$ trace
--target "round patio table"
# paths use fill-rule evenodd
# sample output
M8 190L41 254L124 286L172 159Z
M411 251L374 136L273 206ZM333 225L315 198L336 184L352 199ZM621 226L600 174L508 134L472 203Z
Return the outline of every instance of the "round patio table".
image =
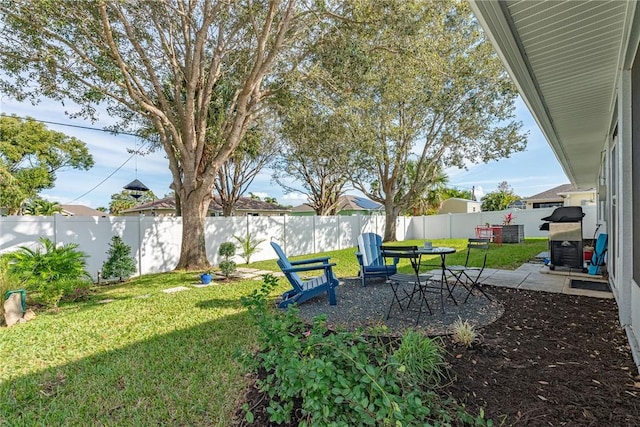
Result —
M456 306L457 303L452 293L452 289L449 288L449 285L446 279L446 255L451 254L456 252L456 248L446 247L433 247L429 248L423 247L418 248L418 252L423 255L430 255L439 254L441 259L440 267L441 267L440 293L441 305L442 312L444 312L444 293L443 295L444 288L446 285L448 295L453 301Z

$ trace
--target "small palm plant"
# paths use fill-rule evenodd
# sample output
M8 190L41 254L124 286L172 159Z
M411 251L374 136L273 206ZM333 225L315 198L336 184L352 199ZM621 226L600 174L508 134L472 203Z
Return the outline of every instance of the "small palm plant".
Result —
M66 294L73 293L77 288L86 287L90 284L91 277L85 269L87 255L77 249L78 245L74 243L58 246L48 238L40 238L41 247L34 250L27 247L20 247L18 251L7 254L9 262L9 272L19 279L27 289L40 291L40 298L45 305L52 307L56 307L61 298Z
M251 233L247 230L246 236L243 237L235 235L233 236L239 243L242 250L241 257L245 260L246 264L250 264L250 257L254 254L259 251L258 247L260 243L264 242L264 239L254 239Z

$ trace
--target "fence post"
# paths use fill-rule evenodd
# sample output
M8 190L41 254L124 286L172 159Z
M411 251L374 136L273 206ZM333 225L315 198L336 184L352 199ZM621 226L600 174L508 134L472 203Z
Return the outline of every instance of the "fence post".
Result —
M139 276L143 276L142 267L142 229L141 225L144 215L139 213L138 218L139 218L138 223L138 268Z
M57 220L58 215L57 213L53 215L53 238L54 246L56 246L57 248L58 242L58 238L57 240L58 232L58 218Z

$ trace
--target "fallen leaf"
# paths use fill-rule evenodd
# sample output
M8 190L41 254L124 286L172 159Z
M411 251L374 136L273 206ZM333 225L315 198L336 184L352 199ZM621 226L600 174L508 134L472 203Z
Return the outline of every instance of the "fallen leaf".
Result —
M543 396L539 395L536 396L541 399L543 401L547 401L548 399Z

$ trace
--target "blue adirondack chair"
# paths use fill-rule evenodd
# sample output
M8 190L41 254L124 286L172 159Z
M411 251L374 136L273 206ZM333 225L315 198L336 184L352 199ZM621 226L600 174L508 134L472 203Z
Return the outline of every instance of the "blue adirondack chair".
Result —
M329 297L329 301L330 305L337 305L335 290L339 283L331 268L337 264L329 262L329 257L316 258L304 260L290 261L278 243L272 241L271 245L279 258L277 263L292 286L292 289L282 294L282 301L277 305L281 308L285 308L294 303L301 303L326 292ZM324 271L322 275L303 281L297 273L318 270Z
M361 278L362 286L366 286L366 279L374 277L389 277L397 272L397 268L398 258L394 258L391 263L387 263L381 253L382 237L374 233L364 233L358 236L358 250L356 254L360 268L359 274Z
M592 256L591 262L588 268L588 273L592 275L601 274L602 268L601 268L605 263L605 255L607 251L608 237L607 233L601 233L598 237L594 248L594 252Z

